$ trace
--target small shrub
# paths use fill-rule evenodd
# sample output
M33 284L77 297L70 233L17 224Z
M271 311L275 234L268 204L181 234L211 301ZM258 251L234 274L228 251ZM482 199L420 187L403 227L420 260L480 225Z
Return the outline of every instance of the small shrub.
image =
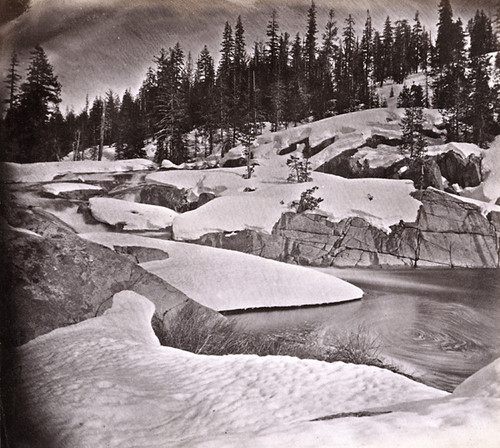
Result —
M315 186L309 189L308 189L302 193L299 201L293 201L292 205L296 210L297 213L302 213L309 210L314 210L318 208L320 203L323 201L323 198L314 197L314 193L319 187Z

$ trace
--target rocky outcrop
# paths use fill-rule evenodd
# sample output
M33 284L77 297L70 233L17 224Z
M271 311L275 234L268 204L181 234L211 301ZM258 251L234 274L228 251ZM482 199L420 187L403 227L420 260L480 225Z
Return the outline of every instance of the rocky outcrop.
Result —
M195 200L191 202L188 198L188 191L174 186L155 184L142 184L137 186L117 189L109 192L109 197L146 204L166 207L181 213L186 211L195 209L215 198L215 195L208 193L203 193Z
M2 232L4 238L2 247L4 284L0 311L3 321L1 327L2 342L8 345L19 345L54 329L72 324L98 315L110 306L113 295L121 290L131 290L145 296L155 304L157 320L163 322L167 312L183 306L191 301L187 296L166 282L143 269L126 256L119 255L112 250L80 238L67 226L51 215L39 209L28 210L12 209L6 212L7 221Z
M481 158L471 154L468 158L464 158L454 151L448 151L447 153L439 155L436 159L443 177L444 176L450 184L458 184L461 188L472 187L479 185L482 179L481 172Z
M315 266L402 266L482 267L494 268L499 266L499 245L495 225L482 215L478 207L441 192L431 189L415 193L415 197L422 202L417 219L414 223L402 222L392 227L390 234L372 226L362 218L355 217L336 222L329 221L326 217L316 214L284 213L274 228L271 235L260 234L250 230L224 235L218 234L204 235L198 243L240 251L287 262Z
M318 167L316 171L337 175L348 178L365 178L369 177L399 179L410 179L420 184L421 171L406 157L400 160L383 165L371 166L368 160L359 157L358 153L361 148L354 148L342 152ZM464 158L454 150L437 156L426 156L424 163L424 188L431 187L443 190L443 177L450 185L457 184L462 188L478 186L481 181L481 159L474 155ZM384 144L392 143L388 140L384 140Z

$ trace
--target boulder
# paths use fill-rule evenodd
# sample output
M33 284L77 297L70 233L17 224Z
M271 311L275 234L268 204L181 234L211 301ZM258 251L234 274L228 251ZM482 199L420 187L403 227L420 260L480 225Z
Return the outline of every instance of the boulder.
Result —
M454 151L448 151L447 153L441 154L437 157L437 161L443 176L447 179L450 184L458 184L461 188L474 187L480 184L482 179L481 172L481 158L478 157L472 154L465 160L461 155Z
M9 346L17 346L54 329L82 321L100 314L110 306L113 295L121 290L132 290L150 299L155 305L157 319L162 323L168 311L184 306L191 301L187 296L163 280L149 273L125 256L116 253L112 250L80 238L66 225L51 215L39 209L11 209L6 214L7 222L3 230L3 264L4 286L1 305L2 326L1 333L2 342Z
M109 192L109 197L140 203L165 207L172 209L179 213L195 209L215 198L215 195L208 193L202 193L196 201L192 202L188 201L188 194L187 190L178 188L174 186L157 184L141 184L141 185L113 190Z

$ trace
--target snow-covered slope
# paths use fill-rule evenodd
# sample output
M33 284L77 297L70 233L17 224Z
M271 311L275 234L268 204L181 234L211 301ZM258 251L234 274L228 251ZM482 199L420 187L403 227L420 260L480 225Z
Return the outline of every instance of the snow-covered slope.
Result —
M147 170L154 169L156 165L149 160L143 159L129 159L131 160L109 161L105 160L101 161L94 161L88 160L76 162L71 161L55 162L43 162L37 163L21 164L6 162L0 164L0 177L2 181L11 183L18 182L47 182L51 181L57 176L61 176L65 174L120 172L128 171Z
M391 372L374 367L304 360L288 357L264 357L237 355L219 357L198 355L160 346L149 324L154 308L146 298L125 290L115 296L113 306L103 316L51 332L32 341L19 349L19 359L13 367L19 379L11 393L24 397L25 409L13 409L22 424L19 428L31 428L22 434L27 442L56 448L93 446L120 447L307 447L403 447L469 448L473 446L496 447L500 417L499 378L500 360L481 370L450 395Z
M183 243L148 238L132 235L109 233L94 233L81 235L85 238L111 248L115 246L134 246L159 249L169 254L167 259L142 263L142 267L165 280L199 303L216 310L222 311L251 308L272 307L286 307L332 303L362 298L362 290L344 281L309 268L283 263L237 252Z
M178 213L165 207L137 203L121 200L109 198L90 198L89 203L90 209L93 216L97 220L114 226L119 225L123 225L123 230L160 230L169 227Z

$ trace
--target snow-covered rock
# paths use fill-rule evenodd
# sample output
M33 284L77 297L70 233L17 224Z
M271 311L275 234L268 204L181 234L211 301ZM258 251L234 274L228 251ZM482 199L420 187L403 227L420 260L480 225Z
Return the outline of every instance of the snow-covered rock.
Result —
M142 267L165 280L199 303L215 310L222 311L252 308L288 307L341 302L361 298L363 294L362 290L344 281L308 268L279 262L237 252L195 245L122 234L96 233L83 235L86 238L111 248L133 246L161 250L169 255L166 259L142 263Z
M382 179L348 179L320 173L313 173L313 181L309 183L291 183L271 184L259 183L256 176L256 191L240 193L223 190L223 183L220 188L224 192L224 196L213 200L198 209L180 215L174 220L173 229L175 240L195 240L208 233L240 231L247 229L258 230L269 234L283 212L290 210L290 204L300 198L302 192L313 186L317 186L316 196L323 198L318 212L336 221L351 217L361 217L376 227L389 231L390 226L402 220L412 221L416 219L420 203L409 195L414 189L412 182ZM156 173L154 176L157 180L161 173Z
M3 182L8 183L27 182L25 183L44 182L48 182L53 180L57 177L67 174L103 173L122 172L154 169L157 166L149 160L143 159L131 159L129 160L109 161L105 160L99 161L93 161L89 160L81 161L44 162L24 164L5 162L0 164L0 176Z
M392 372L374 367L304 360L288 357L263 357L240 355L218 357L198 355L160 346L149 325L153 310L151 303L136 294L124 291L114 296L113 307L102 316L68 327L56 330L21 347L11 371L6 408L15 423L11 436L13 441L54 447L101 446L126 448L139 446L218 447L344 447L348 446L385 447L420 447L424 446L466 448L477 446L492 448L497 446L497 434L500 423L500 400L498 396L498 361L475 374L452 394L433 389Z
M165 207L146 204L142 204L110 198L91 198L89 204L91 212L95 219L113 226L122 226L123 230L161 230L167 228L172 224L173 220L178 214L174 211Z

